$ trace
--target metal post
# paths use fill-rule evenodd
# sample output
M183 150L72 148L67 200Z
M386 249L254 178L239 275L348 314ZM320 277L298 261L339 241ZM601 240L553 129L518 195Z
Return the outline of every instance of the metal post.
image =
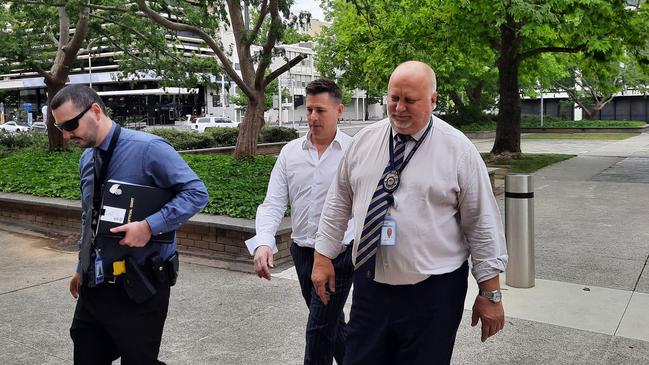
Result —
M296 129L295 121L296 123L295 116L295 97L294 99L295 93L295 89L294 84L295 82L294 78L291 78L291 94L292 114L292 125L293 129Z
M366 110L365 111L366 105L366 91L363 91L362 94L362 122L365 122L365 118Z
M278 76L277 80L278 82L278 126L281 126L281 121L282 105L281 84L281 80Z
M220 80L221 86L221 95L220 93L221 109L222 113L221 114L222 117L225 117L225 85L224 76L222 72L221 74L221 82Z
M358 97L355 95L353 95L357 97L353 98L355 99L355 105L356 121L358 121L359 120L358 115Z
M92 56L91 52L92 52L91 48L92 42L93 44L96 39L93 39L93 40L89 42L88 47L88 65L89 83L89 87L92 88L92 71L91 58Z
M535 285L534 231L534 197L532 176L523 174L508 174L505 179L505 212L506 238L509 261L506 273L506 284L512 287L523 288L529 288Z
M543 89L541 89L541 128L543 128Z

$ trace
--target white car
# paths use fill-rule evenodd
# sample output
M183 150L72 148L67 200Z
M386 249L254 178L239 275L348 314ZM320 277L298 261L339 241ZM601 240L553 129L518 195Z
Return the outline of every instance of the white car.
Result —
M17 124L17 123L13 121L10 121L3 124L0 124L0 130L7 132L27 132L29 131L29 127Z
M36 121L38 122L34 122L31 126L31 131L47 133L47 127L45 123L41 121Z
M203 133L206 128L215 128L230 127L234 128L238 127L239 123L233 121L225 117L212 117L201 117L197 119L191 123L191 130Z

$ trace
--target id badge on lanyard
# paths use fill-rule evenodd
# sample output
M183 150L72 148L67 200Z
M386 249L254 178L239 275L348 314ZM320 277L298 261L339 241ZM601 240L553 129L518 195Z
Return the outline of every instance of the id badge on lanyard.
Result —
M392 218L389 212L384 219L383 224L381 230L381 237L380 244L383 246L396 246L397 226L396 221Z
M95 262L95 281L96 285L102 284L104 280L103 265L103 261L99 253L99 252L96 251Z

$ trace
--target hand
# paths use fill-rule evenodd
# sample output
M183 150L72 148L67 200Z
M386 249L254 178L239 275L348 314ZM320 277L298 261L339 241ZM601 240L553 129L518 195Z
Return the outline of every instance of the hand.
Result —
M329 298L329 294L327 291L327 286L333 294L335 291L335 273L331 259L317 252L314 253L314 261L311 278L312 281L317 294L325 305L328 304Z
M272 268L274 267L273 262L273 255L271 247L264 245L255 248L254 263L254 269L258 276L258 277L268 279L266 280L271 280L271 275L269 267Z
M79 289L81 280L81 276L79 272L75 272L70 281L69 288L69 290L71 294L74 299L78 299L79 293Z
M471 326L476 326L479 319L482 323L482 328L481 341L484 342L489 338L504 328L504 311L502 303L494 303L484 297L478 295L473 306L472 321Z
M125 245L131 247L144 247L149 241L151 237L151 230L147 220L132 222L125 225L120 226L110 229L111 233L116 233L125 232L125 237L121 240L119 242L120 245Z

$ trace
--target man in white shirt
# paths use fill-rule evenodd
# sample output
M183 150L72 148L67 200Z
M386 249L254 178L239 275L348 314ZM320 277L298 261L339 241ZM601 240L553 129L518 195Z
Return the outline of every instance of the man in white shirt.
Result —
M482 341L498 332L504 326L504 312L500 299L499 273L505 270L507 259L504 235L498 207L491 188L486 167L475 147L463 134L432 114L437 98L435 75L429 66L421 62L409 61L398 66L391 75L388 87L388 119L367 127L355 136L330 188L323 210L316 239L316 251L312 276L316 293L327 303L326 284L334 291L335 275L330 262L338 256L347 218L354 216L356 234L352 253L355 265L353 298L344 364L450 364L456 333L462 316L464 299L467 291L468 259L471 255L472 272L481 290L474 303L472 325L482 322Z
M337 121L344 109L341 92L333 81L321 79L309 83L306 88L306 104L309 133L305 136L292 141L282 148L272 171L265 200L257 209L256 222L256 236L245 242L250 252L254 257L254 268L259 277L271 279L270 269L273 265L273 254L277 252L275 234L289 203L291 207L292 239L291 252L303 296L309 309L309 315L306 332L305 364L332 364L334 356L338 364L342 364L345 351L346 325L343 310L352 282L353 266L351 260L351 250L346 247L353 239L353 222L346 222L338 249L341 254L333 261L332 266L336 273L336 293L331 295L329 305L325 306L313 289L311 274L313 264L315 236L325 198L340 161L352 138L337 129Z

